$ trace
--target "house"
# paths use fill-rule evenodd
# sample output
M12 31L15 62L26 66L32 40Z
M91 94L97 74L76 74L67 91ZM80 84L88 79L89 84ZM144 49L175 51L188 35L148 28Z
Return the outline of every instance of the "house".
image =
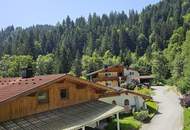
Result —
M126 69L123 65L115 65L113 66L105 66L104 68L94 72L87 74L87 76L89 80L106 86L111 87L120 87L125 85L126 86L131 83L135 81L139 83L140 81L140 76L139 72L131 68Z
M126 68L128 69L124 69L124 75L128 77L127 78L125 82L124 83L125 87L126 86L130 84L132 84L136 82L136 83L140 83L140 73L136 70L132 68Z
M133 110L140 110L141 108L145 108L146 110L146 106L145 103L146 99L153 99L149 96L144 95L136 92L125 89L127 86L128 85L134 83L140 83L140 75L138 71L134 69L130 68L127 68L127 69L122 65L116 65L112 66L106 67L97 71L91 73L87 75L89 79L93 82L101 84L106 86L115 90L116 91L108 94L104 97L100 98L100 101L103 101L107 103L120 105L121 106L126 107L125 112L130 112Z
M107 95L107 93L111 93L113 89L97 84L66 74L47 75L41 76L36 76L32 77L30 73L26 71L22 77L12 78L0 78L0 130L65 130L78 130L80 129L85 130L85 126L91 126L95 127L98 126L99 122L104 119L112 116L117 114L117 130L121 129L120 128L119 123L119 113L125 110L120 106L106 103L99 100L98 99L103 96Z
M147 99L148 100L152 100L152 97L138 93L133 91L118 87L113 87L113 88L115 91L115 93L111 92L106 96L99 99L101 101L112 104L116 104L124 107L125 109L124 113L129 113L135 111L139 111L141 109L145 109L147 108L145 103Z

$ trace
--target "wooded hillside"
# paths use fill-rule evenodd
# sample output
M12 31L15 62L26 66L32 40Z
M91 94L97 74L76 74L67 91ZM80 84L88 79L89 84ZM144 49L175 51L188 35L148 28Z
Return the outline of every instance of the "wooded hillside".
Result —
M19 27L15 28L11 25L5 29L0 31L0 76L6 77L9 76L19 76L21 68L28 65L32 65L37 75L56 73L65 73L70 72L80 76L103 67L105 65L110 65L123 63L124 65L139 68L143 74L148 74L152 73L156 76L158 81L166 81L171 84L176 84L182 92L186 92L190 90L190 60L190 33L189 29L190 25L190 0L164 0L154 5L150 5L143 9L142 13L138 13L134 10L130 10L128 15L124 12L112 12L108 15L97 16L95 13L90 15L87 19L80 17L73 21L69 16L55 26L45 25L37 25L24 29Z

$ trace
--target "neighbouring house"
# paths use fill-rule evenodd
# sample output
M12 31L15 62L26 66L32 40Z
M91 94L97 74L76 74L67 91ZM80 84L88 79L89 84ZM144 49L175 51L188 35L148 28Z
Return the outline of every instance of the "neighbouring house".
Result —
M128 69L124 69L124 74L127 78L123 85L127 86L127 85L135 83L140 83L140 73L136 70L132 68L126 68Z
M112 88L116 91L115 92L111 92L106 96L99 99L100 101L104 101L104 102L112 104L116 104L124 107L125 109L125 113L129 113L135 111L139 111L141 109L145 109L147 108L145 102L147 100L151 100L152 98L152 97L138 93L133 91L118 87L114 87Z
M88 79L93 82L97 83L110 87L116 87L120 86L121 79L125 81L127 77L125 76L124 75L124 68L126 68L122 65L115 65L113 66L105 66L104 68L91 73L87 74Z
M117 130L121 129L120 128L119 123L119 113L125 110L123 107L117 105L111 104L97 100L101 97L105 97L108 93L112 93L113 89L106 87L102 85L93 83L89 81L85 80L66 74L47 75L41 76L36 76L32 77L30 73L26 71L22 77L12 78L0 78L0 130L77 130L81 129L84 130L88 126L94 127L98 126L100 121L117 114Z
M94 72L87 74L88 79L93 82L94 82L110 87L125 87L130 84L133 83L140 83L140 76L139 72L131 68L127 68L127 69L122 65L115 65L113 66L105 66L104 68Z
M137 70L129 67L127 68L122 65L115 65L111 66L106 66L102 69L95 71L91 73L87 74L88 79L93 82L97 83L110 87L118 87L127 88L131 86L135 86L139 84L142 84L149 87L150 86L152 81L154 78L154 76L150 75L140 75L140 72Z
M125 112L130 112L133 110L139 110L142 108L146 109L145 103L144 103L146 99L151 99L151 97L149 96L143 95L136 92L125 89L126 87L127 89L127 85L134 83L134 85L140 83L140 75L138 71L134 69L130 68L126 69L123 65L116 65L112 66L107 66L104 68L97 71L91 73L87 75L89 79L93 82L101 84L107 86L108 88L112 88L115 92L113 92L100 99L100 100L111 104L116 104L125 107Z

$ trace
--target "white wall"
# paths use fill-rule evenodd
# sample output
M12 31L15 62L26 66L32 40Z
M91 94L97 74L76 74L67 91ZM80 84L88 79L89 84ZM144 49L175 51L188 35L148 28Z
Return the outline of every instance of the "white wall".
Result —
M138 110L139 109L142 107L144 107L144 99L142 97L132 94L129 93L127 96L124 92L123 94L122 94L119 96L107 97L98 99L101 101L112 104L112 101L115 100L117 105L124 106L124 102L127 98L129 101L129 106L131 107L132 105L136 105ZM135 101L135 97L137 98L138 102Z
M124 69L124 76L127 76L127 82L126 80L127 85L129 83L131 83L132 79L138 79L139 83L140 81L140 75L138 71L129 69L127 70L128 69ZM130 74L133 73L133 75Z

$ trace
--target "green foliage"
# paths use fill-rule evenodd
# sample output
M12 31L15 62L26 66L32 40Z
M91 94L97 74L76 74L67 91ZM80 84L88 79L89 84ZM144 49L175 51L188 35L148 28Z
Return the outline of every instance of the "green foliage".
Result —
M98 53L97 52L93 52L92 56L84 55L83 54L82 61L82 66L83 70L85 70L84 74L85 73L87 73L95 71L103 67L103 63L102 59Z
M163 82L164 80L169 78L169 76L170 72L169 74L168 62L164 55L163 54L158 52L159 53L154 53L152 64L152 72L154 76L155 76L157 81L159 81Z
M139 130L142 124L138 121L136 120L132 117L125 117L120 119L120 124L121 130ZM109 124L106 128L106 130L115 130L117 127L117 121L115 120L110 123Z
M189 23L190 21L190 13L186 14L184 17L184 21L185 23Z
M96 51L94 52L93 52L92 56L87 55L83 55L82 60L82 67L84 71L83 74L84 74L95 71L99 69L103 68L104 65L113 65L120 64L121 62L121 58L118 56L111 55L113 54L109 51L106 51L103 57L101 57Z
M134 91L139 93L142 94L149 96L151 96L153 93L154 92L150 89L144 87L142 88L136 87Z
M81 76L82 74L82 67L81 58L80 60L79 54L78 54L73 62L70 73L76 75L77 76Z
M31 56L22 55L16 56L17 55L9 56L11 55L6 55L4 56L3 56L1 61L0 62L0 76L5 77L17 77L21 75L21 69L26 67L29 66L34 66L34 62Z
M96 13L90 14L88 18L80 17L74 21L69 16L61 22L54 26L44 25L38 25L26 28L16 27L10 26L0 31L0 76L19 76L19 69L27 64L32 64L36 70L36 74L65 73L69 72L79 76L83 75L101 68L105 65L123 64L126 66L130 66L140 70L141 74L145 75L154 74L158 82L165 82L165 80L169 80L171 84L177 85L180 90L185 94L189 89L189 73L188 62L189 56L190 42L190 4L189 0L163 0L154 5L150 5L143 9L141 13L131 10L126 14L124 11L120 12L113 12L101 16L97 16ZM53 58L46 55L53 54ZM37 68L35 65L37 62Z
M114 65L122 63L121 62L121 57L112 55L113 54L109 51L106 51L104 55L102 61L103 59L103 64L106 65Z
M190 108L184 108L184 126L183 130L189 130L190 128Z
M44 56L40 55L39 55L36 61L36 73L37 75L50 74L54 73L55 71L54 66L55 68L55 60L54 62L55 56L53 54L49 54Z
M147 111L139 111L141 112L136 112L132 115L134 115L134 119L138 120L142 122L143 122L149 119L149 112Z
M156 114L158 110L158 104L154 101L149 100L145 102L147 106L147 108L149 112L149 114Z
M182 75L181 73L182 77L181 75L180 80L177 81L179 82L175 82L179 89L182 93L186 93L190 91L190 78L189 80L190 74L190 60L189 62L190 56L190 50L189 52L190 46L190 31L188 31L186 35L186 40L183 44L182 47L182 51L181 55L180 55L182 59L181 60L183 64L184 65L180 68L182 69L181 71Z

